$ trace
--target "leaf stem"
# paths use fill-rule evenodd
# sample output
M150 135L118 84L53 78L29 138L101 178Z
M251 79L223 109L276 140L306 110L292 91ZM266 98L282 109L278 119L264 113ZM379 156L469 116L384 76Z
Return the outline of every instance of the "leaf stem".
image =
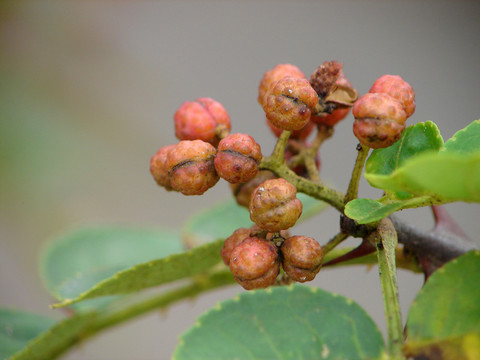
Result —
M381 220L376 231L369 235L367 238L377 249L377 255L379 267L379 272L382 289L383 299L388 332L388 348L392 359L397 360L401 360L405 359L402 353L403 341L403 327L400 309L395 257L395 251L397 243L397 235L392 222L387 218Z

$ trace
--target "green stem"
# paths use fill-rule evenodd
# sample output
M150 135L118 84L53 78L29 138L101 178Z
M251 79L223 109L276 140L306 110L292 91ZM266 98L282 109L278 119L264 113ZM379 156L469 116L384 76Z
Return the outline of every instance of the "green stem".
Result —
M357 157L352 174L348 188L345 198L345 204L354 199L358 197L358 190L360 178L362 171L370 149L369 147L361 144L359 144L358 152Z
M380 277L388 332L388 349L392 360L401 360L405 359L402 353L403 341L403 327L400 309L395 257L395 251L397 243L397 235L394 227L391 221L387 218L381 220L376 231L370 235L367 239L376 246Z
M335 248L342 242L350 236L346 233L340 232L326 244L323 247L323 254L325 255Z
M344 205L344 195L336 190L327 187L323 185L297 175L284 164L285 163L279 164L273 157L262 158L259 168L269 170L273 172L278 176L283 178L295 186L297 190L319 200L324 201L343 213Z

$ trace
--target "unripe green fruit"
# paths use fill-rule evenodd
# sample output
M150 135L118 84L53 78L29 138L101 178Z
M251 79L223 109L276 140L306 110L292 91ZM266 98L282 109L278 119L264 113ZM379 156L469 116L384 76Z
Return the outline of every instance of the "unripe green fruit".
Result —
M216 154L216 149L210 144L200 140L195 140L191 141L185 140L178 143L176 147L169 151L166 162L171 187L175 190L180 192L185 195L200 195L215 185L218 181L219 177L215 170L213 162Z
M181 140L202 140L214 145L218 144L219 139L216 133L219 127L223 127L229 131L231 129L230 116L222 105L218 102L210 98L199 98L194 101L184 102L176 112L174 116L175 130L176 137Z
M281 246L282 260L282 265L285 271L292 280L299 282L312 281L320 270L323 259L323 250L317 241L312 238L304 236L294 236L286 239Z
M401 103L408 119L414 112L416 107L415 102L415 94L413 89L410 84L397 75L383 75L375 81L373 85L369 91L369 93L384 93L389 95Z
M353 107L352 112L355 118L353 129L355 135L361 143L375 149L387 147L398 141L405 127L405 122L407 117L402 105L396 100L387 94L381 93L377 94L367 93L358 100Z
M274 284L279 273L280 269L280 265L277 247L271 242L256 237L252 237L246 239L233 249L229 263L231 271L236 281L244 288L248 290L267 287Z
M263 106L264 99L265 95L271 88L274 83L279 80L287 76L296 78L300 78L304 79L306 78L304 74L297 66L289 64L278 64L272 69L266 72L263 76L261 81L259 85L259 92L257 100L258 100L259 104Z
M296 198L296 187L280 177L279 179L266 180L257 187L252 194L249 206L250 216L251 220L263 229L272 232L276 232L290 228L296 223L302 212L302 204L300 200Z
M258 172L258 165L262 159L262 155L260 145L250 136L246 134L240 134L232 134L221 140L218 146L217 153L214 163L218 175L230 183L244 183L254 178Z
M173 189L170 185L170 179L168 173L168 169L166 165L166 162L168 154L172 149L176 147L176 144L172 144L170 145L164 146L158 150L156 154L151 157L150 164L150 171L155 180L159 186L162 186L169 191Z
M318 96L311 86L308 80L289 77L285 77L275 83L265 97L263 108L267 117L275 127L287 130L298 130L304 127L309 121L311 114L318 102Z

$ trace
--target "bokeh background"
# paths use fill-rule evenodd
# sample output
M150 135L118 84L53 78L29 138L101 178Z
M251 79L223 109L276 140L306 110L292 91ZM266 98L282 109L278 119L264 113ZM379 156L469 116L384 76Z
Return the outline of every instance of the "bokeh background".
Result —
M248 132L261 143L264 154L271 151L275 140L264 124L262 111L256 100L258 83L263 73L278 63L294 63L308 75L325 60L336 59L344 63L344 72L361 94L367 92L375 79L385 73L399 74L414 86L417 98L417 110L410 123L432 120L437 123L445 139L480 116L480 103L478 99L480 52L480 3L476 1L308 1L48 2L21 2L5 1L0 4L0 306L15 307L60 318L61 314L47 307L53 301L41 284L37 266L38 255L46 241L57 233L80 225L118 223L180 227L188 216L230 195L228 185L223 180L201 197L184 197L157 187L148 171L149 160L159 147L175 142L172 114L183 101L208 96L220 101L230 113L234 132ZM169 359L178 336L193 324L195 317L219 301L244 290L234 286L171 307L167 313L152 313L106 332L68 353L64 359ZM314 285L351 297L365 308L384 332L385 326L377 271L358 267L321 272ZM354 161L356 142L351 130L352 115L337 126L335 135L322 149L322 177L344 191ZM312 235L323 244L337 231L338 215L333 210L297 227L295 233ZM452 204L447 207L469 235L478 238L480 205ZM401 300L404 316L423 280L421 276L400 271ZM402 217L427 230L433 223L428 209L403 211ZM381 194L362 181L361 195L377 197Z

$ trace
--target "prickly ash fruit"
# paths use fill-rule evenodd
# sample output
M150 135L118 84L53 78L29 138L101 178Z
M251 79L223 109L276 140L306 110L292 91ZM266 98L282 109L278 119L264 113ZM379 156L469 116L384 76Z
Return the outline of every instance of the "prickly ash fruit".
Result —
M312 132L315 126L315 125L312 121L308 121L307 123L302 129L293 131L290 136L290 139L303 140L305 140ZM283 131L283 129L275 127L266 117L266 122L268 126L276 137L279 137ZM313 118L313 115L310 117Z
M256 237L252 237L246 239L233 249L229 263L230 269L236 281L244 288L248 290L267 287L274 284L280 269L278 250L276 246L271 242Z
M214 158L216 153L216 149L212 145L201 140L185 140L179 142L173 149L169 151L165 165L168 170L170 185L174 190L179 191L185 195L200 195L213 186L218 182L219 177L214 168Z
M316 240L312 238L304 236L294 236L286 239L283 243L280 249L282 256L282 266L290 278L298 282L312 281L320 270L323 258L323 250Z
M221 140L218 146L216 157L214 161L215 168L219 176L231 183L244 183L254 178L258 172L258 165L262 159L262 155L260 146L250 135L237 133L228 136Z
M228 266L230 262L231 252L232 254L233 249L243 242L246 239L250 237L251 229L249 228L239 228L233 232L233 234L226 238L224 245L221 250L221 256L224 263Z
M184 102L176 112L174 116L175 130L176 137L181 140L201 140L216 145L219 140L217 132L222 127L230 132L231 127L229 114L220 103L210 98L199 98L194 101Z
M349 114L350 108L340 108L336 109L330 114L323 116L311 115L311 122L318 124L323 124L332 127L342 120ZM345 76L343 72L341 72L337 79L335 83L336 85L353 87L349 81Z
M259 85L259 89L258 100L259 104L263 106L264 99L265 95L271 88L274 83L279 80L287 76L304 79L306 78L302 71L294 65L288 64L278 64L272 69L266 72L263 76L261 81Z
M383 75L375 81L373 85L369 91L369 93L384 93L392 97L401 103L408 119L414 112L416 106L415 103L415 94L413 89L410 84L398 75Z
M261 228L271 232L277 232L281 230L286 230L294 225L302 213L302 204L300 200L296 198L296 187L284 179L280 178L278 179L266 180L257 187L252 194L249 206L250 218L254 222Z
M263 170L259 171L255 177L249 181L244 183L230 184L233 194L238 204L247 208L249 207L251 196L252 193L259 184L268 179L273 179L277 177L269 170Z
M290 77L286 77L274 83L274 85L266 95L264 100L263 107L267 118L275 127L287 130L299 130L307 124L310 118L311 114L318 102L318 96L311 86L308 80Z
M342 72L342 64L337 61L326 61L316 69L313 73L310 78L310 82L313 88L317 93L319 97L324 98L331 92L331 87L335 84L339 77Z
M376 94L368 93L363 96L357 101L353 107L352 112L355 118L353 129L355 135L361 143L375 149L387 147L398 141L405 127L405 122L407 117L402 105L397 100L386 94L382 93Z
M169 151L176 147L176 144L172 144L163 147L159 149L155 155L153 155L150 161L150 171L155 180L159 186L163 186L168 191L172 190L170 184L170 180L168 174L168 169L166 166L166 161Z

